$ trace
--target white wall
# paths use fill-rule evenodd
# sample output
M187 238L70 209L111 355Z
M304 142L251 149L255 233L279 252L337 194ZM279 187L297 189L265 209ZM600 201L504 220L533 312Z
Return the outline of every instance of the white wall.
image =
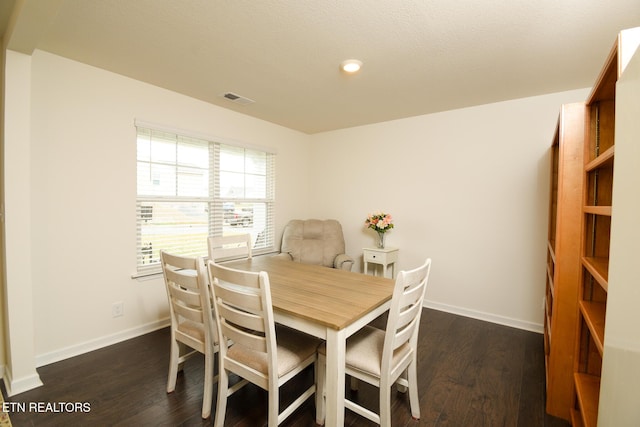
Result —
M35 368L35 347L33 338L35 326L33 307L33 297L32 252L31 243L33 235L30 213L32 209L30 193L31 181L30 111L31 107L31 56L9 51L6 54L4 98L3 138L4 184L3 202L4 206L4 257L5 309L5 349L7 366L4 378L5 385L9 395L19 393L42 384Z
M301 133L224 109L137 81L40 51L35 51L32 62L31 173L32 263L36 354L41 365L157 327L169 317L166 296L161 277L146 281L131 280L135 267L136 135L134 125L135 118L204 134L271 148L277 150L277 237L288 218L302 215L309 201L309 136ZM112 318L111 308L115 301L124 301L124 317Z
M337 218L342 222L347 242L347 251L361 260L361 248L374 245L374 232L363 227L368 212L383 210L395 216L395 227L387 236L387 245L400 247L399 269L415 267L428 256L434 260L427 296L428 306L535 331L542 331L542 304L544 289L549 187L549 151L561 103L584 101L589 91L584 89L410 118L326 133L312 136L314 209L311 216Z
M0 309L0 378L4 378L4 374L6 361L5 348L6 335L5 328L5 317L7 312L6 307L5 288L6 284L4 262L1 261L6 259L4 248L4 181L4 154L0 158L0 213L2 216L0 218ZM4 93L5 81L5 54L4 43L0 36L0 46L4 46L0 51L0 99L5 99ZM5 105L3 101L0 105L0 152L4 153L4 125Z

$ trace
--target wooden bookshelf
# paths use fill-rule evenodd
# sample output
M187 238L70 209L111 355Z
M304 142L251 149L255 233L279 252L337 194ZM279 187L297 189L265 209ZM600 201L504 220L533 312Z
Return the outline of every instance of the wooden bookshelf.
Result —
M615 143L616 83L640 43L640 27L620 32L585 103L562 105L551 149L551 177L544 314L544 339L546 378L546 410L550 414L570 421L573 426L597 426L601 378L605 345L607 306L609 287L609 258L613 209L614 168L616 151Z
M585 408L578 412L580 421L579 425L588 426L590 425L597 426L597 407L594 409L592 402L598 399L600 386L600 377L591 375L575 373L575 378L576 390L578 398L578 404L580 408Z
M609 260L611 233L615 155L615 125L616 83L628 61L627 52L634 52L639 42L628 37L629 31L637 34L637 29L624 31L620 33L609 54L586 103L587 112L584 148L584 182L581 248L581 275L578 295L579 317L577 322L574 367L574 398L570 414L573 425L592 427L597 426L603 360L605 351L606 317L609 286ZM630 47L629 42L636 45Z
M580 275L580 238L582 227L583 154L586 108L584 103L562 105L551 147L551 176L547 254L547 269L544 334L547 394L546 407L547 412L555 416L569 420L574 388L573 373L577 317L578 286Z

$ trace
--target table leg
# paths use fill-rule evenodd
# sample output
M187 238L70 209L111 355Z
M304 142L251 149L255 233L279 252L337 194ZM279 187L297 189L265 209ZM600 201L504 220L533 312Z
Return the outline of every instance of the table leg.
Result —
M331 329L327 330L326 349L326 414L325 427L342 427L344 423L344 404L345 382L345 364L346 342L346 334L344 330L338 330Z

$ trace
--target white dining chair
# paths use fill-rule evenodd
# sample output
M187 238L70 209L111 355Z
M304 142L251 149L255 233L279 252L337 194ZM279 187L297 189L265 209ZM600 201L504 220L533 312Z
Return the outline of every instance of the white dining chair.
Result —
M208 236L208 251L209 259L215 262L220 262L220 261L245 258L252 258L252 246L251 235L247 233L245 234L241 234L222 236Z
M238 389L229 387L229 374L233 373L260 387L268 392L268 426L276 427L317 391L315 382L309 387L283 411L279 412L279 388L307 367L315 363L317 359L317 350L320 340L289 328L282 326L275 328L269 279L267 272L251 272L232 269L209 261L208 268L215 308L218 333L224 342L233 341L231 346L221 346L219 357L219 373L218 394L214 426L220 427L224 426L227 398Z
M420 418L417 377L417 346L419 326L423 302L431 266L431 259L427 259L423 265L413 270L399 272L397 276L385 331L367 325L348 339L346 344L345 371L353 379L362 380L379 388L379 401L380 413L378 414L346 398L344 403L345 407L370 420L384 427L391 427L390 401L392 384L397 383L400 391L405 391L408 386L412 417L416 419ZM318 372L318 391L316 398L317 423L323 424L325 415L324 389L326 381L325 365L326 349L324 344L319 347Z
M208 418L211 412L213 384L215 380L214 375L214 356L218 348L218 335L214 323L212 312L212 305L206 269L202 258L192 258L173 255L161 250L160 255L163 273L169 304L171 323L171 338L170 363L167 386L167 392L171 394L175 390L178 371L182 370L185 361L198 352L204 354L205 362L203 402L202 407L202 418Z

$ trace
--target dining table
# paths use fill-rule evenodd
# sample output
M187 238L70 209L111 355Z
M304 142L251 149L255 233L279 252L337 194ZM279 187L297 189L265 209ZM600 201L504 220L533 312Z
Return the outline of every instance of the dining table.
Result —
M326 379L325 388L326 410L325 427L339 427L344 425L345 368L346 339L389 309L394 286L392 279L317 265L305 264L284 259L274 256L255 256L251 258L228 262L224 265L237 269L256 272L265 271L269 277L274 317L276 322L325 340L326 344ZM324 424L318 412L316 423Z

